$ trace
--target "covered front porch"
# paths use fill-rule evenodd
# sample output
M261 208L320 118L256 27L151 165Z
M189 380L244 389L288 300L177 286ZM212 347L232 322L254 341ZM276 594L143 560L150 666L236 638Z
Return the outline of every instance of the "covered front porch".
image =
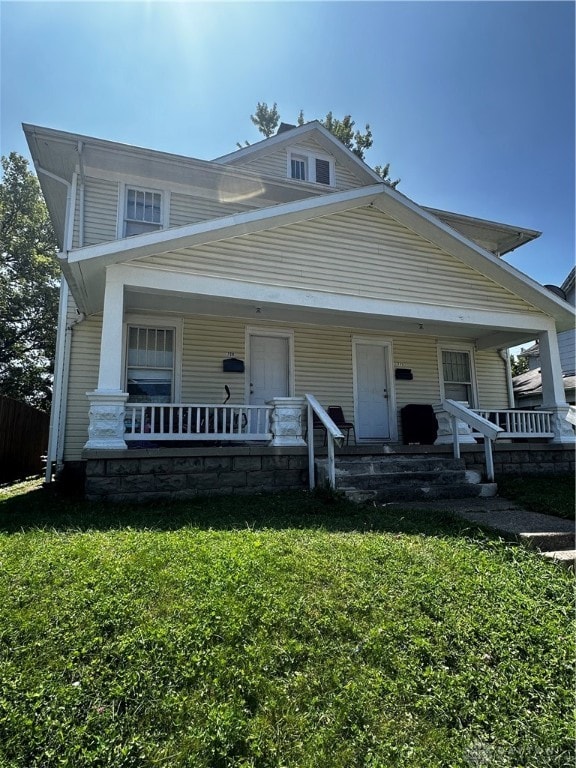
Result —
M433 406L439 427L433 443L457 451L456 445L507 440L535 440L561 444L574 442L574 431L568 422L554 322L541 313L495 311L394 301L183 274L137 265L109 265L102 285L103 309L96 388L89 392L89 438L82 454L88 460L98 452L175 448L224 451L235 445L308 450L321 447L327 433L327 451L343 437L325 410L332 404L339 404L356 429L351 441L366 452L379 445L396 451L408 441L403 433L401 410L408 404ZM545 406L535 411L514 410L506 348L539 337L540 341ZM449 400L461 403L458 419L444 407ZM496 427L486 434L477 426L485 422Z

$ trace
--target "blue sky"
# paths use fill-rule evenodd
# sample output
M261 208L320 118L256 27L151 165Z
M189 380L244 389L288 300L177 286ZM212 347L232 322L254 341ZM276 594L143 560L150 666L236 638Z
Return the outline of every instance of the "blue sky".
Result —
M213 2L34 2L0 1L1 59L0 143L2 155L14 150L28 155L21 127L22 121L206 159L233 151L237 141L260 139L249 118L258 101L277 102L283 121L294 123L301 108L308 120L324 116L330 109L337 117L350 113L360 127L369 121L375 142L366 159L373 166L390 160L392 176L402 178L399 190L418 203L543 231L541 238L506 257L509 262L542 283L560 284L574 263L574 144L574 41L575 7L573 2Z

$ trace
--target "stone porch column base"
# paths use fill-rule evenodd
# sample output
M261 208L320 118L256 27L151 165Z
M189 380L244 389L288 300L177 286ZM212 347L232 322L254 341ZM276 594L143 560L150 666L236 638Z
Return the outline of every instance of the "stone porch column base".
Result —
M569 406L567 405L542 406L540 410L552 411L551 422L551 428L554 433L553 437L551 443L570 444L576 444L576 433L574 428L567 418L569 411Z
M442 404L436 404L433 407L438 423L438 433L434 445L453 444L452 416L443 410ZM457 425L459 440L459 444L476 444L471 427L458 419ZM460 403L468 408L469 404L466 402Z
M124 439L124 430L125 404L129 395L119 390L95 390L86 394L90 402L88 440L83 449L104 449L117 450L128 448Z
M306 442L303 438L303 416L305 404L304 398L296 397L292 398L286 397L277 397L266 403L273 406L273 410L271 416L271 430L273 434L273 438L269 444L272 446L305 446Z

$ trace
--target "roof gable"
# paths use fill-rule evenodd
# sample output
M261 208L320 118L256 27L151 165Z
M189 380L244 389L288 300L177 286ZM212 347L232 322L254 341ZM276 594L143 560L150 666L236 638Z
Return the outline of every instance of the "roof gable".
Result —
M340 165L357 178L359 185L366 185L382 181L377 173L361 160L317 120L303 125L280 132L274 136L214 159L215 163L227 165L239 165L252 164L265 156L282 150L286 151L293 146L304 146L311 141L322 151L335 158L336 163Z

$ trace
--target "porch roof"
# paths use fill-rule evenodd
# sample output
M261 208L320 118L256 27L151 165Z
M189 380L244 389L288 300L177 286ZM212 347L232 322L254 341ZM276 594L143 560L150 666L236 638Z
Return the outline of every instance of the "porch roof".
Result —
M574 315L569 305L521 272L471 241L435 216L387 185L381 183L370 186L277 205L245 213L228 216L87 247L61 254L63 269L80 309L90 314L102 310L105 279L105 268L114 264L125 264L140 258L276 228L340 212L368 206L381 211L424 238L534 306L550 319L554 320L559 331L574 327Z

